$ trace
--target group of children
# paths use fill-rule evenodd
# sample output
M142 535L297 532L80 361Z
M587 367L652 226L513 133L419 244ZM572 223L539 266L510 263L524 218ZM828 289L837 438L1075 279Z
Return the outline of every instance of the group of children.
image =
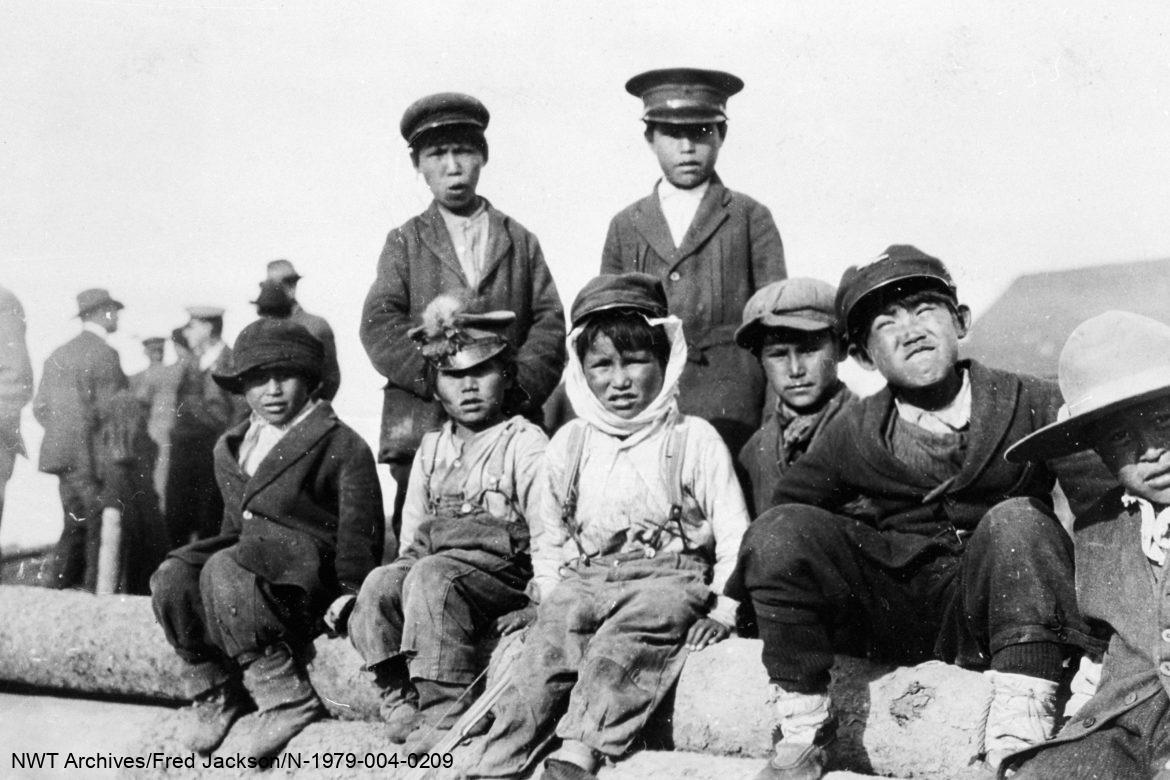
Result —
M1160 608L1170 590L1162 576L1170 522L1170 327L1124 314L1105 315L1078 328L1061 359L1061 386L958 359L971 318L942 262L910 246L892 245L876 261L847 271L838 288L813 279L783 279L783 250L766 208L719 185L713 162L726 131L723 103L743 84L727 74L676 69L645 74L628 84L646 103L647 138L666 176L655 194L615 218L601 274L585 285L571 307L569 332L536 238L474 193L485 160L487 109L466 95L433 95L408 108L401 130L436 200L431 209L390 234L364 311L362 341L388 380L381 452L402 489L397 555L383 566L381 500L371 452L316 393L323 372L321 344L293 322L261 320L244 329L220 385L245 397L253 414L216 444L216 474L227 506L220 535L173 551L151 580L157 617L184 664L191 697L189 746L211 753L243 713L258 707L245 750L271 756L324 711L304 671L306 652L322 630L349 636L378 687L388 740L417 753L433 746L472 704L494 639L524 629L525 641L489 717L473 725L483 739L468 776L521 776L551 747L543 778L592 778L602 761L623 756L677 680L687 656L751 625L759 632L779 728L761 780L816 778L825 772L837 724L828 684L834 653L845 652L909 662L935 658L986 671L992 688L983 754L989 769L1029 777L1074 776L1093 761L1098 776L1150 776L1170 758L1170 624ZM1102 664L1095 694L1052 743L1059 683L1078 665ZM531 419L568 360L563 387L577 417L548 437ZM838 380L837 365L848 355L887 380L885 390L860 400ZM1055 478L1081 514L1074 545L1052 510ZM1095 448L1119 488L1106 492L1102 467L1067 456ZM776 404L763 409L763 381L765 377Z

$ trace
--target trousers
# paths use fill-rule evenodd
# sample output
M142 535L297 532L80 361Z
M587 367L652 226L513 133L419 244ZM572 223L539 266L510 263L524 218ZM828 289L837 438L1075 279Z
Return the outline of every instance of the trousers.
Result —
M101 540L101 524L102 502L100 496L100 487L89 475L73 470L59 475L59 494L63 509L64 523L62 532L54 552L50 586L59 589L66 589L80 586L92 593L96 588L98 563Z

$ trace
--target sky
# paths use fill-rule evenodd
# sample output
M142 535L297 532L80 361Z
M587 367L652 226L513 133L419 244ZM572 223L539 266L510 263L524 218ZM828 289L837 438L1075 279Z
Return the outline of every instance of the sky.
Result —
M298 295L306 308L329 319L337 332L343 380L336 407L364 436L375 439L381 384L356 338L360 309L387 232L428 206L429 192L411 165L397 126L404 108L421 95L450 89L474 94L491 110L490 154L479 192L538 235L566 305L597 268L608 221L620 208L651 191L659 170L641 135L640 102L622 89L627 78L646 69L685 65L729 70L747 84L728 104L729 133L717 166L724 182L769 206L784 238L790 274L837 280L846 266L874 259L890 243L912 243L946 261L977 318L1020 273L1169 256L1170 156L1170 6L1160 2L742 2L529 2L325 3L0 0L0 283L18 293L28 313L29 345L37 375L48 352L77 332L75 294L86 287L104 286L127 305L116 341L128 373L143 367L139 340L183 324L185 304L225 305L229 337L247 324L267 260L287 256L303 276ZM10 501L55 502L53 482L22 462L10 487ZM40 431L29 417L25 434L35 443ZM14 539L7 520L0 543Z

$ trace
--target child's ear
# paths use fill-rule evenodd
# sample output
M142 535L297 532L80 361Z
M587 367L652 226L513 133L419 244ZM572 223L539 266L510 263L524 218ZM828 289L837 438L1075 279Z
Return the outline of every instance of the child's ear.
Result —
M972 314L968 305L961 304L956 307L956 330L959 339L965 338L968 334L972 321Z
M873 371L877 370L876 364L872 361L865 348L855 344L851 344L848 349L848 354L860 365L866 370Z

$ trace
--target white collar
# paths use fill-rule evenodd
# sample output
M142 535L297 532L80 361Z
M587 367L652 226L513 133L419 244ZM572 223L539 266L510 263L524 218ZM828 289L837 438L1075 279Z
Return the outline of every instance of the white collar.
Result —
M675 199L691 200L700 201L703 197L709 187L711 182L709 178L701 184L691 189L681 189L672 184L667 178L663 177L659 181L657 190L660 201L664 202Z
M1148 500L1125 493L1121 499L1124 506L1131 507L1136 504L1139 508L1141 516L1140 543L1144 553L1150 561L1160 566L1165 564L1166 552L1170 547L1170 506L1156 513L1152 504Z
M217 340L206 348L204 352L199 357L199 364L200 370L205 371L211 368L216 362L226 347L226 343L221 340Z
M104 342L108 343L110 333L105 328L94 322L90 321L86 321L82 325L83 330L94 334L100 337Z
M487 211L486 202L483 198L478 198L478 206L472 213L466 216L459 215L447 209L436 201L436 205L446 224L460 226L486 218Z
M963 369L961 386L958 393L947 406L936 410L925 410L894 397L899 416L904 420L935 433L951 433L963 430L970 424L972 401L970 375L969 370Z

